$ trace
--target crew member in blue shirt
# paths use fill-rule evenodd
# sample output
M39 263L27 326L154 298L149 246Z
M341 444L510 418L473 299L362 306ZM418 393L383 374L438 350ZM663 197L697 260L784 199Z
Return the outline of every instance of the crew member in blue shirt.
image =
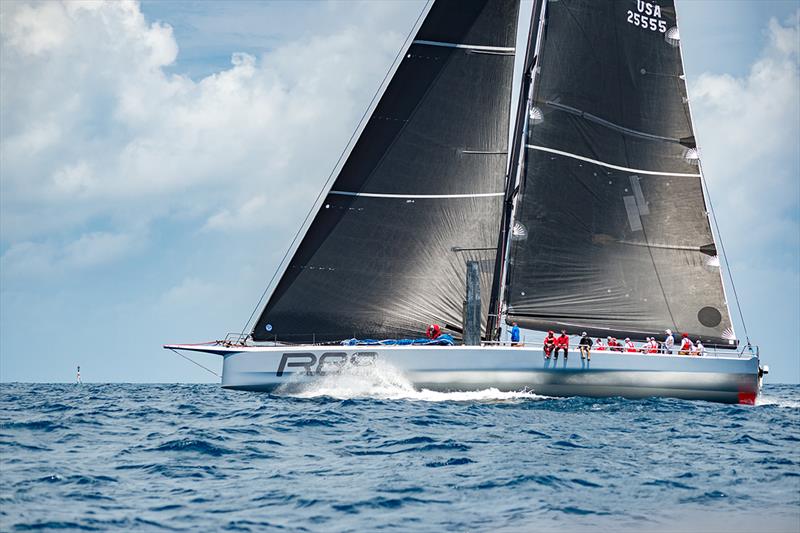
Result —
M518 345L520 341L520 329L515 321L514 323L513 321L511 332L511 344L514 346Z

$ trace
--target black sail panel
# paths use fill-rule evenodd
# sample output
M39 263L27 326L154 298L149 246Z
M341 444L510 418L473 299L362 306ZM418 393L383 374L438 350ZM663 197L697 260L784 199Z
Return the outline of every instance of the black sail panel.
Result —
M419 336L431 322L461 327L467 260L478 260L482 266L482 300L487 314L502 209L518 0L438 0L432 7L266 305L252 331L254 340L329 341L354 335L364 337Z
M673 2L561 0L548 3L546 31L540 52L538 80L529 121L525 174L518 206L509 273L508 320L533 329L562 329L641 339L670 329L717 344L733 343L733 329L723 290L716 250L706 211L684 78Z

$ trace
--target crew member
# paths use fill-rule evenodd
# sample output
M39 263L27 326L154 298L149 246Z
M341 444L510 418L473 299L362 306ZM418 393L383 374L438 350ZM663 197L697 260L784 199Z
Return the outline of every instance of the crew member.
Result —
M512 346L517 346L520 342L520 329L517 323L513 321L511 332L511 342Z
M585 358L589 360L591 359L590 351L593 345L592 339L588 336L586 332L583 332L581 338L579 342L579 347L581 354L581 359Z
M544 355L546 359L550 359L552 353L555 348L556 344L556 339L552 330L550 330L544 340L543 345Z
M622 348L616 338L608 336L608 346L610 351L614 351L621 352Z
M604 344L602 339L601 338L597 338L594 348L595 351L605 351L608 349L607 348Z
M558 359L559 350L563 350L565 360L568 358L569 340L565 330L561 330L561 335L556 339L555 354L555 359Z
M634 353L638 351L637 350L635 344L629 339L631 338L626 338L625 341L625 351L630 353Z
M428 328L426 332L426 337L433 340L438 338L441 334L441 327L437 324L431 324Z
M682 336L681 347L680 345L679 355L690 355L694 347L694 346L687 333L683 333Z
M656 341L655 337L651 337L650 340L647 351L648 354L657 354L659 350L658 342Z
M706 351L700 339L699 339L695 341L695 346L693 352L693 354L698 356L702 356L706 355Z
M664 353L671 354L674 346L674 338L670 329L665 330L666 335L665 339L662 345Z

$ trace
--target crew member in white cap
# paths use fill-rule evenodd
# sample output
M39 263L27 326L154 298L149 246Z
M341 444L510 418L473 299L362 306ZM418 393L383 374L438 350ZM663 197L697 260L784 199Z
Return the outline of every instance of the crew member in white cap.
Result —
M662 345L663 349L663 352L667 354L671 354L674 346L674 338L670 329L666 329L666 336L664 341Z
M625 341L625 351L634 353L638 351L637 350L634 343L629 339L631 338L626 338Z

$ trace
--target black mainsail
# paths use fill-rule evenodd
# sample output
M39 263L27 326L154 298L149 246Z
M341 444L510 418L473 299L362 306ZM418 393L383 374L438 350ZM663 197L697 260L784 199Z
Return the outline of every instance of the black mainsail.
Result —
M546 26L538 56L538 76L529 121L525 171L517 204L508 279L507 320L538 331L565 327L574 333L580 328L595 334L640 339L668 328L717 344L735 343L714 241L708 218L686 90L674 4L672 0L646 1L563 0L548 2Z
M436 0L425 19L253 328L252 336L255 341L277 340L297 342L336 340L351 335L364 337L417 336L429 322L461 325L466 260L482 262L481 293L490 294L503 209L511 91L519 0ZM488 314L488 298L484 298L484 316Z

